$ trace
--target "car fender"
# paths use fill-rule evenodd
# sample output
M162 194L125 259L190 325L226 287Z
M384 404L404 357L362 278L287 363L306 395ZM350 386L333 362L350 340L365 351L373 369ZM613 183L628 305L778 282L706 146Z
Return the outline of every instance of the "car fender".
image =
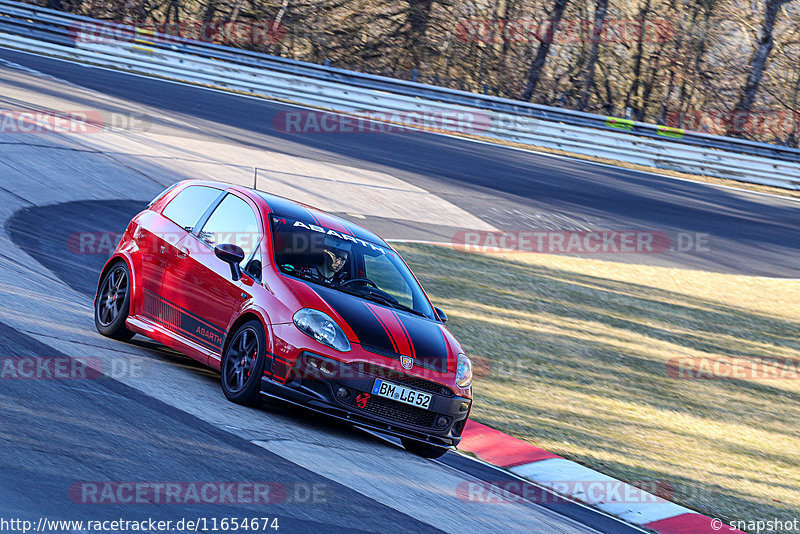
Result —
M260 321L264 330L267 344L266 348L267 354L271 358L273 351L273 339L272 324L269 315L265 309L248 299L249 300L243 302L239 310L233 314L231 319L225 331L225 337L220 354L220 360L210 359L209 365L219 371L221 364L221 359L225 352L231 334L238 325L245 321L255 317Z
M128 250L120 250L118 249L105 263L100 273L96 286L94 301L95 307L100 288L100 284L111 266L120 260L124 261L128 269L130 277L130 289L129 308L128 312L129 316L135 315L135 308L134 304L138 293L138 280L133 267L133 260L132 256Z

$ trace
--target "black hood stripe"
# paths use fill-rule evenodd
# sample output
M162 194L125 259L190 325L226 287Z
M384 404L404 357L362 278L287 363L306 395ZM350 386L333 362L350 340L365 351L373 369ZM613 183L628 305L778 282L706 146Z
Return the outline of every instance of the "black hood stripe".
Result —
M433 320L397 311L324 286L305 281L298 280L326 303L352 330L360 344L399 354L413 355L415 359L435 368L446 370L448 366L449 345L442 331L441 324ZM393 324L389 324L381 318L391 314Z
M394 337L391 332L391 331L375 310L372 307L368 302L364 302L365 307L366 307L370 314L372 314L383 329L392 345L393 352L398 352L397 344Z
M413 341L405 325L402 320L402 319L396 311L390 312L393 314L401 328L404 336L406 337L411 354L410 355L414 358L416 358L416 353Z

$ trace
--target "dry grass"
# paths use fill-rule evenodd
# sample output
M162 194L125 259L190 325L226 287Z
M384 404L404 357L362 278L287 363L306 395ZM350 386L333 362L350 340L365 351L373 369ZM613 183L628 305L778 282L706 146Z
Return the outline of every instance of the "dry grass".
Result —
M450 315L450 328L471 355L485 358L482 378L475 380L475 419L605 473L629 481L665 481L675 489L672 499L700 512L727 520L781 518L790 520L800 515L800 379L757 380L740 378L716 380L674 379L667 372L667 361L677 357L800 358L800 282L615 263L587 259L520 253L472 254L437 246L399 245L400 250L435 301Z

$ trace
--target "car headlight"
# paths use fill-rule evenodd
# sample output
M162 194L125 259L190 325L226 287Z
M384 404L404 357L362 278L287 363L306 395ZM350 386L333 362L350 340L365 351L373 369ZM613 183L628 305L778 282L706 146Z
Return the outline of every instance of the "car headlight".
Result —
M472 365L470 359L465 354L461 353L458 356L456 375L456 382L459 387L465 388L469 387L472 381Z
M341 352L346 352L351 350L351 346L342 329L326 314L318 310L308 308L304 308L294 314L293 321L297 328L304 333L319 342L329 346Z

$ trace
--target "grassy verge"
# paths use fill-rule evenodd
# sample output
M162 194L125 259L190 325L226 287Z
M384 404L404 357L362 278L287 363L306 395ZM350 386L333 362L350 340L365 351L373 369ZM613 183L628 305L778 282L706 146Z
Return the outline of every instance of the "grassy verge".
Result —
M450 328L471 355L480 357L473 418L609 475L628 481L665 481L672 489L672 500L722 520L793 519L800 514L800 378L760 379L739 376L728 379L676 379L667 370L673 358L741 358L758 362L762 358L800 358L800 282L615 263L587 259L519 253L467 253L437 246L401 245L397 246L434 300L448 313Z

